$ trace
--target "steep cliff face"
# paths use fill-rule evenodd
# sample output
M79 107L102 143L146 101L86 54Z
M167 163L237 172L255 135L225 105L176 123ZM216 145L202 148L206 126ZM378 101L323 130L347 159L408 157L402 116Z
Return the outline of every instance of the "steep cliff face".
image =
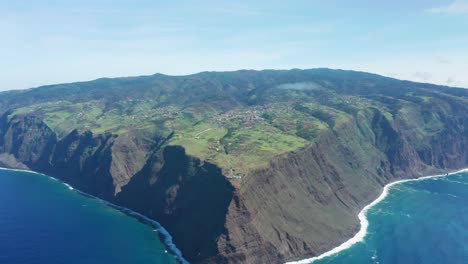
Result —
M372 200L380 190L383 184L394 177L390 172L392 167L386 156L365 139L365 135L360 133L356 123L350 122L342 127L335 133L324 135L312 145L302 150L275 158L271 163L270 167L256 172L246 179L241 190L248 211L253 212L251 223L261 236L262 240L274 244L278 259L285 260L295 256L315 255L335 246L337 242L351 236L358 229L358 222L356 216L361 207ZM410 175L409 166L403 169ZM242 240L236 243L242 245ZM251 256L249 251L245 256ZM379 176L378 169L382 170ZM251 263L256 262L252 258Z
M419 84L413 89L407 83L371 75L321 70L306 72L244 72L221 74L208 78L209 73L186 77L144 77L139 84L133 79L113 81L99 80L93 83L47 87L26 92L19 97L14 93L3 95L0 111L34 103L38 105L7 112L0 117L0 167L27 168L57 177L83 191L136 211L158 221L169 231L187 259L195 263L278 263L317 255L336 246L353 235L359 228L357 213L367 204L378 196L384 185L392 181L460 168L468 166L468 111L466 91ZM235 176L226 177L214 162L224 162L224 172L237 172L229 167L233 160L249 163L241 180ZM296 149L279 155L259 166L255 166L255 155L285 149ZM237 159L245 149L252 160ZM176 142L192 148L192 157ZM288 144L298 143L305 147L288 148ZM132 84L144 85L129 93ZM50 93L57 94L53 101L48 101ZM59 92L65 89L74 89L70 94ZM123 120L121 126L115 126L115 120ZM85 117L84 108L92 113ZM186 140L169 142L178 137ZM229 156L231 150L242 150ZM79 127L91 130L71 130ZM151 101L139 100L150 96Z
M101 135L95 136L88 132L80 134L75 130L63 139L58 142L53 153L50 153L51 158L50 167L42 170L48 174L58 177L79 189L106 199L112 198L114 191L114 185L112 176L110 173L111 155L111 148L115 139L112 135Z
M219 256L216 244L218 237L226 233L225 223L228 207L233 197L234 189L230 183L221 173L220 169L209 163L202 163L197 159L187 156L182 147L167 147L162 151L155 152L143 169L135 175L116 197L116 203L135 210L157 220L169 230L175 242L189 260L196 262ZM223 257L218 257L215 261L219 263L224 261Z
M126 185L130 180L132 176L137 174L143 168L150 157L153 151L160 149L162 144L164 144L167 138L162 136L157 136L153 137L142 133L131 132L126 134L118 136L115 140L111 148L111 162L109 171L114 181L115 190L115 194L119 193L122 187Z
M10 118L8 112L0 118L0 147L0 152L11 154L27 166L38 170L47 168L50 161L49 159L49 155L53 150L57 142L54 132L43 123L40 119L33 116L20 116Z
M219 254L216 242L219 236L227 233L225 226L227 212L234 193L234 188L217 166L186 155L183 148L175 146L163 147L167 137L158 136L150 139L145 135L126 135L122 137L109 134L95 135L89 132L79 133L76 129L62 139L57 141L56 136L42 121L30 116L17 116L9 118L7 113L1 120L0 141L3 153L0 157L0 161L3 166L14 168L27 168L46 173L62 180L83 191L136 211L159 221L173 236L175 242L188 258L193 261L203 261L211 258L217 262L226 262L225 258Z
M415 177L463 167L467 165L467 137L463 127L467 126L467 118L459 114L443 117L451 125L429 136L421 131L408 131L398 115L392 123L381 113L374 109L360 113L351 121L322 136L314 143L299 151L279 156L272 160L269 167L255 172L244 181L240 193L242 200L242 206L231 205L228 219L241 219L243 230L250 230L239 234L239 221L227 221L227 228L237 235L231 235L230 246L236 250L224 250L227 256L246 263L277 262L299 259L319 254L336 246L348 239L359 229L357 214L362 208L377 197L385 184L398 179ZM413 137L423 137L423 133L427 142L422 146L409 144ZM253 229L255 236L250 235Z
M468 123L464 109L452 109L465 106L450 105L427 116L422 110L417 130L405 120L405 115L396 112L392 120L376 109L367 109L356 114L354 118L322 135L305 148L275 157L268 167L254 171L244 179L240 188L235 188L216 166L186 155L183 148L175 146L165 147L165 137L148 138L141 135L127 135L123 137L109 134L95 135L89 132L80 133L76 130L60 140L42 121L32 116L10 116L6 113L0 120L0 142L3 164L12 167L26 166L59 178L84 191L137 211L161 222L173 236L176 243L190 261L216 263L277 263L318 254L337 245L353 235L359 227L356 215L363 206L376 198L384 184L397 179L463 167L468 164L466 127ZM435 131L433 125L435 121L444 123ZM431 133L424 131L430 122Z

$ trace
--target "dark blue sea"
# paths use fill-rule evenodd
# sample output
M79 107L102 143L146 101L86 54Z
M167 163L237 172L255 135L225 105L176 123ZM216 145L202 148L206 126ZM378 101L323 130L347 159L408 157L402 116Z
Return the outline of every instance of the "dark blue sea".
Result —
M468 172L437 178L433 178L417 181L404 182L391 187L386 198L366 212L369 223L368 231L363 241L356 244L336 254L313 262L315 264L402 264L468 264Z
M0 170L0 264L26 263L30 264L59 263L69 264L78 263L82 264L131 263L176 263L175 257L167 252L156 231L151 226L141 223L134 218L110 207L100 200L86 197L70 189L60 182L45 176L26 172Z
M89 198L71 190L60 182L45 176L26 172L0 170L0 263L176 263L175 257L168 252L153 228L110 207L100 200ZM342 264L377 263L382 264L441 263L468 264L468 172L445 177L400 183L391 187L387 197L367 212L369 223L368 231L364 240L337 254L312 262L316 264Z

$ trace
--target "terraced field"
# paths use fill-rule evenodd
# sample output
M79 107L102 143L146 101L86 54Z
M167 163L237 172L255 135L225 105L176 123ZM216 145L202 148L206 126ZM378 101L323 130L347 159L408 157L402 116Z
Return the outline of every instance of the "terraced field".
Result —
M128 82L142 87L128 91L126 78L101 83L101 79L90 83L76 84L72 86L87 86L90 93L82 96L65 96L56 100L38 100L26 106L16 108L10 115L33 115L41 117L60 137L64 137L74 130L81 132L91 131L94 135L108 133L119 135L140 131L155 135L171 136L168 145L182 145L190 155L213 162L222 168L226 176L244 176L252 169L266 166L274 156L299 149L314 141L324 132L338 128L369 109L378 109L390 123L397 114L404 122L420 122L421 135L438 132L442 127L438 117L430 112L421 120L418 113L421 107L430 107L440 95L439 91L420 88L415 84L393 86L393 79L367 75L356 83L346 79L345 83L337 77L348 72L339 72L331 79L325 74L317 75L317 70L310 76L300 74L301 81L270 84L268 71L258 73L260 80L246 82L234 73L214 73L208 81L203 79L204 73L184 78L190 79L190 87L185 79L174 77L175 81L168 82L164 77L141 77L140 83L131 78ZM67 89L61 85L41 89L46 93L55 89ZM92 101L85 97L96 97ZM378 84L373 79L378 78Z

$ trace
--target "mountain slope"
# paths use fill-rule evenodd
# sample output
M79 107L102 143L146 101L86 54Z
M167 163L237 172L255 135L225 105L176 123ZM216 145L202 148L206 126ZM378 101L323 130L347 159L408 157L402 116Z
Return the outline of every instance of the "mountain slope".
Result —
M161 75L99 80L88 82L48 86L27 90L0 93L0 164L12 167L27 167L59 178L84 191L138 211L162 223L172 234L176 243L191 262L234 263L275 263L316 255L341 243L358 229L357 212L378 195L383 185L394 180L467 166L468 90L402 81L367 73L324 69L313 70L209 72L177 77Z

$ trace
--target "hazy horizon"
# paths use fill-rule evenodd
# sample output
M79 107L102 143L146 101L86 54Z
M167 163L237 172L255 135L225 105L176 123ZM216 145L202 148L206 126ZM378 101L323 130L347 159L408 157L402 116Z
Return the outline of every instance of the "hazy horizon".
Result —
M29 89L39 88L44 86L48 86L55 85L76 83L89 82L101 79L125 78L142 77L150 76L159 74L172 77L177 77L194 75L206 72L225 72L248 71L261 71L270 70L274 71L303 70L325 69L336 70L362 72L372 74L376 74L385 77L398 79L403 81L407 81L430 84L446 86L454 88L461 88L468 89L468 84L466 87L458 86L453 86L447 85L428 82L408 80L380 74L372 72L362 71L358 71L351 69L338 69L332 68L318 67L316 68L306 68L302 69L298 68L282 69L242 69L221 71L213 70L202 71L185 74L168 74L157 72L150 74L139 75L117 76L110 77L106 76L84 80L75 80L67 82L42 84L37 86L21 88L4 90L0 90L0 92L24 90Z
M238 1L234 3L229 1L187 1L164 3L145 0L135 1L124 0L108 1L71 1L45 0L29 2L9 2L0 0L0 30L6 38L0 43L0 70L2 74L0 81L0 91L29 88L52 84L92 80L104 77L115 77L149 75L156 73L171 75L183 75L206 71L229 71L243 69L291 69L330 68L370 72L399 79L459 87L468 87L468 0L432 0L417 2L394 1L390 3L378 3L366 0L348 2L331 0L326 3L315 1L294 1L286 3L281 1Z

